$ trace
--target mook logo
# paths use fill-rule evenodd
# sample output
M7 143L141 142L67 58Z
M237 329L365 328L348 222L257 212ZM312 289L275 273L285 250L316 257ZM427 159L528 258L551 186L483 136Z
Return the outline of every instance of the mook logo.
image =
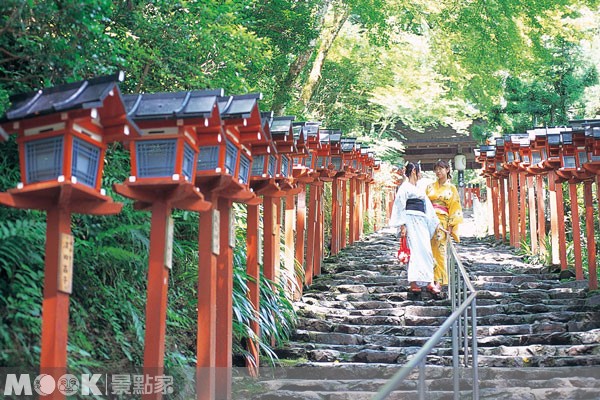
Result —
M102 376L101 374L81 374L81 380L74 375L70 374L63 375L56 380L53 376L46 374L37 375L32 382L30 374L7 374L5 382L4 395L32 395L34 390L40 396L49 395L57 391L66 396L70 396L81 392L82 395L101 395L102 393L98 387L97 384Z
M41 374L32 379L30 374L12 374L8 373L5 380L4 391L4 396L31 396L34 392L41 396L51 395L57 391L66 396L70 396L78 394L83 395L140 395L157 393L168 394L173 394L173 377L165 375L156 376L137 374L133 375L127 374L114 374L110 375L96 374L82 374L80 378L71 374L65 374L56 379L50 374Z

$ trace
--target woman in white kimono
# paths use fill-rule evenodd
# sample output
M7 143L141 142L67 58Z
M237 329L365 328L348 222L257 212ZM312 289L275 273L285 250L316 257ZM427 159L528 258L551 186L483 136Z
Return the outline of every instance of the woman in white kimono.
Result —
M399 227L401 236L407 236L407 242L411 253L408 265L408 280L410 284L410 291L414 293L421 293L421 286L425 286L428 291L435 295L439 294L440 290L433 285L434 275L433 276L434 260L430 241L437 228L439 221L431 202L422 188L416 186L420 173L419 166L409 162L405 166L405 179L398 189L396 195L389 224L390 227Z

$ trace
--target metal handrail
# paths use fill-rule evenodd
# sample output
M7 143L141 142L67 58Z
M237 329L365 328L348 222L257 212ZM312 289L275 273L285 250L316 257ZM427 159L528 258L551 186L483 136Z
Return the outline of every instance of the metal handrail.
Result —
M477 347L477 323L476 302L477 292L473 287L451 240L448 240L449 295L452 303L452 313L412 359L399 370L379 391L372 400L385 400L415 368L419 366L419 381L418 385L419 399L424 399L424 389L425 361L427 356L442 339L451 328L452 330L453 379L454 399L458 399L460 394L459 375L459 345L462 340L463 359L465 366L468 366L469 353L468 338L469 325L472 332L471 339L472 389L472 399L479 400L479 385ZM471 307L471 316L469 321L467 310Z

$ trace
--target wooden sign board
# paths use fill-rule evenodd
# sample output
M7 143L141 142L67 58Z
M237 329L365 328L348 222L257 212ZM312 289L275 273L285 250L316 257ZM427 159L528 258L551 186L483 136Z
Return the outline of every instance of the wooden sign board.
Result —
M219 211L214 209L212 212L212 250L213 254L218 256L220 252L220 233L219 235L220 227L220 215Z
M74 237L70 234L62 233L60 236L59 259L58 268L58 290L65 293L72 294L73 261L74 247Z
M174 232L174 222L173 218L169 215L166 222L166 238L165 242L164 263L165 267L172 270L173 241L175 239L173 238Z

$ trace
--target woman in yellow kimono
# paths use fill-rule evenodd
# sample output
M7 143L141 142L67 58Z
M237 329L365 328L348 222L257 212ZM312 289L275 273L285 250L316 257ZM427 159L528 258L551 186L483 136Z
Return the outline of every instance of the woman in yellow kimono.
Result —
M438 160L434 166L434 171L438 180L428 185L426 193L433 205L437 215L440 221L440 225L432 238L431 243L434 259L434 283L437 288L448 284L448 274L446 262L447 246L447 236L449 233L455 241L459 243L458 230L458 226L463 220L462 209L458 192L456 188L451 182L450 167L447 161Z

